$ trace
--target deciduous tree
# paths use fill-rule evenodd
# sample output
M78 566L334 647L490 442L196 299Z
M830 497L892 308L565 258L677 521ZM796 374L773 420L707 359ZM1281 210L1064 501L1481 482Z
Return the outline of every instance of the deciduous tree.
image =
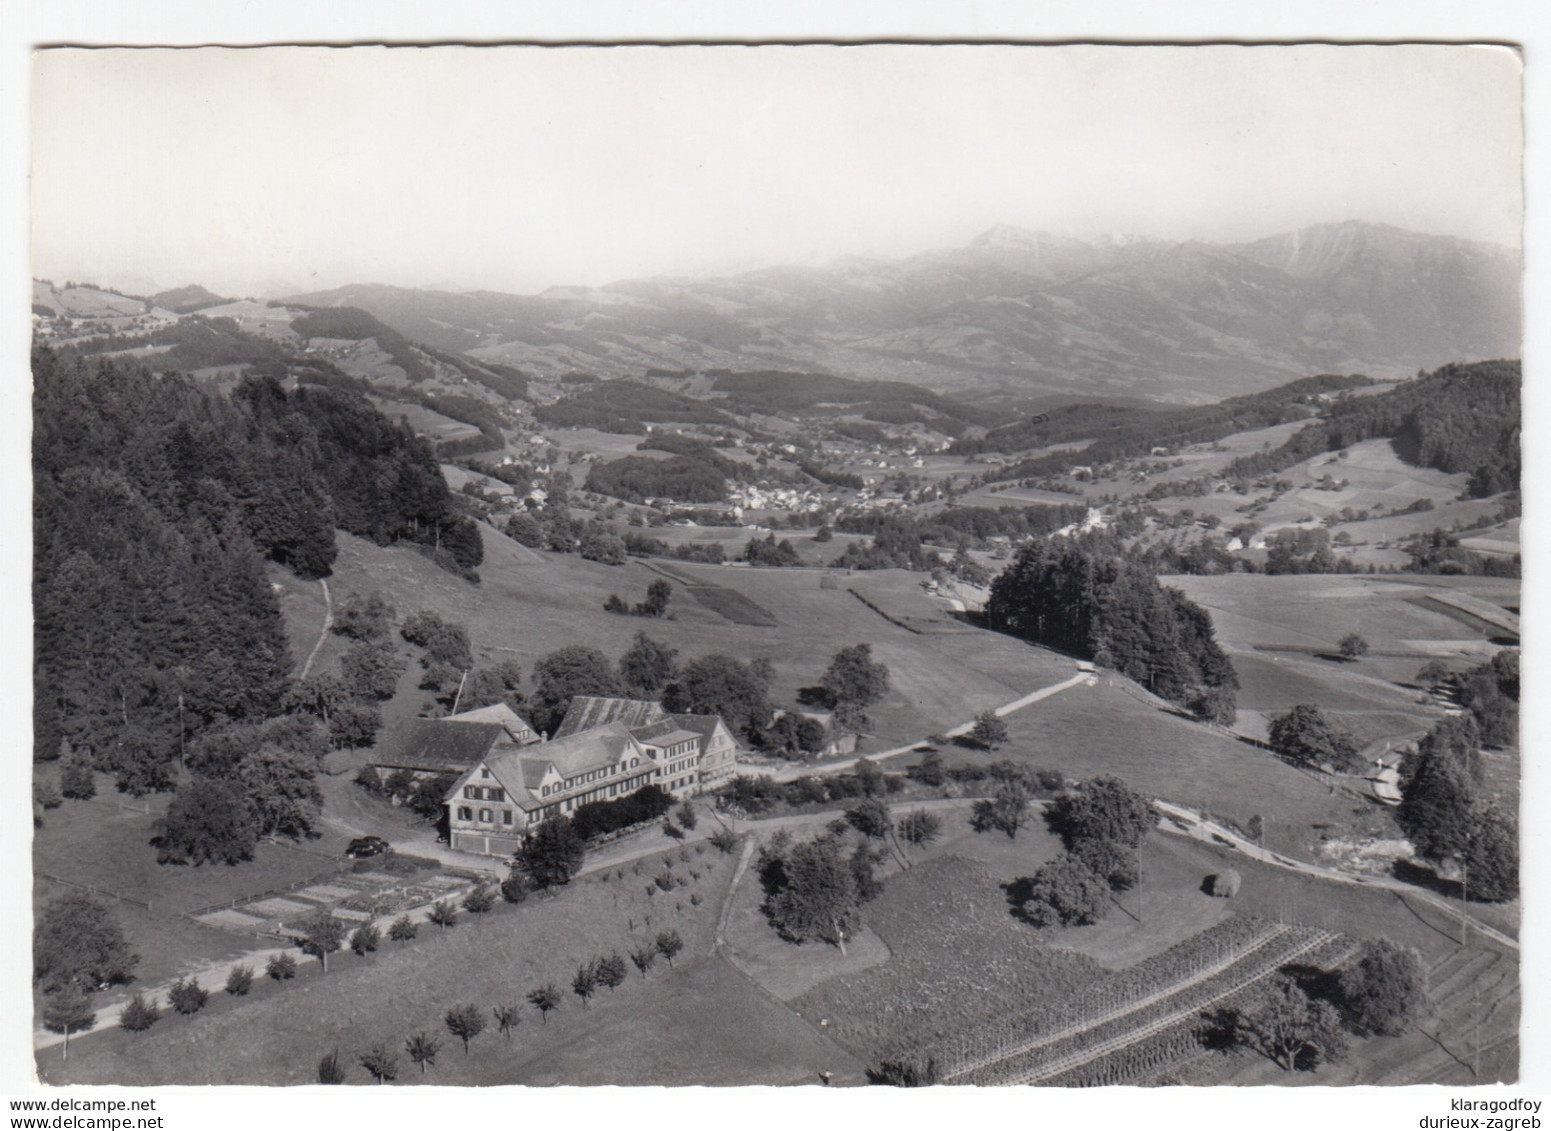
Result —
M1290 711L1272 719L1269 729L1270 744L1277 753L1292 760L1316 767L1327 764L1342 772L1361 768L1356 741L1348 731L1327 719L1316 705L1299 704Z
M484 1031L486 1023L484 1015L477 1005L470 1003L453 1007L446 1012L444 1019L446 1027L453 1036L461 1040L467 1057L470 1041Z
M558 1009L562 1001L561 990L552 982L528 992L527 1000L540 1011L542 1020L547 1024L547 1017L548 1013Z
M1400 947L1385 939L1365 941L1356 958L1341 971L1339 981L1342 1005L1349 1021L1360 1034L1398 1035L1406 1022L1426 1001L1426 972L1419 954L1413 949Z
M1345 1053L1347 1044L1337 1011L1327 1002L1311 998L1290 977L1278 976L1256 1004L1236 1015L1238 1037L1289 1072L1299 1068L1315 1069L1320 1063L1338 1061Z
M440 1041L423 1031L406 1039L405 1051L413 1062L420 1066L423 1076L429 1066L434 1066L436 1057L440 1050Z
M79 987L71 984L45 996L40 1017L46 1029L64 1034L63 1058L67 1060L70 1034L87 1031L95 1024L96 1013Z
M341 949L346 935L344 924L323 908L319 908L295 925L300 934L296 944L304 953L319 959L322 970L326 973L328 955Z
M585 858L585 846L569 818L562 814L556 814L543 822L529 834L516 854L516 862L534 887L546 889L568 883Z
M121 928L108 909L84 892L72 892L57 897L45 907L34 931L34 979L46 989L73 985L88 992L103 983L118 984L130 981L140 957L131 951Z
M1057 796L1047 808L1047 820L1051 827L1070 847L1085 839L1109 840L1134 849L1157 823L1158 814L1151 802L1117 777L1102 776L1085 781L1077 789Z

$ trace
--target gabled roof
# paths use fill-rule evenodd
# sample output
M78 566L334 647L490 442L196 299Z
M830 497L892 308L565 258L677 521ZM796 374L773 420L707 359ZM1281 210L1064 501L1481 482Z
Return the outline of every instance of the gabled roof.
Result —
M373 762L378 766L442 772L462 772L485 757L495 745L509 742L507 729L499 723L467 723L450 727L445 720L414 718L406 721L395 729L386 748Z
M618 722L633 727L658 722L666 716L662 708L657 702L616 697L590 696L575 696L571 700L563 720L551 740L563 739L587 730Z
M485 761L491 772L517 803L528 809L536 808L540 803L533 796L551 765L563 780L614 766L634 748L629 729L622 723L612 723L540 745L509 749L495 754ZM552 797L543 803L553 803Z
M536 731L506 703L502 702L448 716L442 722L466 724L493 723L503 726L512 741L520 743L532 743L540 740Z

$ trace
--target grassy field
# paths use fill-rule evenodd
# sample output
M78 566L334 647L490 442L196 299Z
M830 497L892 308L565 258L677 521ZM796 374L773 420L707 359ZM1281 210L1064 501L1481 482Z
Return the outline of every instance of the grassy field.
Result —
M676 574L740 592L776 618L777 626L734 625L675 585L668 618L647 620L605 613L602 604L612 592L632 603L643 599L648 585L661 576L635 560L616 567L528 549L484 527L486 554L479 585L461 581L408 549L379 547L344 534L330 587L337 603L351 592L379 591L403 616L427 608L468 627L479 662L517 661L527 673L542 656L581 640L617 658L640 630L679 650L681 660L719 651L744 659L768 658L776 670L771 699L778 705L792 705L798 689L816 683L836 650L854 643L871 643L875 658L891 667L891 688L885 699L869 711L875 734L865 741L874 749L890 747L966 721L976 713L1072 674L1071 661L1002 635L979 631L923 637L893 624L844 590L850 584L906 615L943 622L942 606L920 590L919 576L898 570L859 573L840 579L842 588L824 589L821 571L748 569L670 563ZM281 597L299 659L311 650L322 617L317 587L292 582ZM428 695L415 689L419 664L411 663L383 714L388 723L414 714ZM315 670L334 671L346 642L330 635L320 652Z
M782 1072L791 1080L801 1073L789 1060L772 1065L759 1059L761 1034L747 1025L705 1026L710 1014L666 1004L671 997L687 997L710 963L715 916L736 859L719 853L669 850L662 857L582 882L551 897L533 897L517 908L503 904L485 916L464 915L448 932L423 923L418 939L407 946L385 942L374 956L338 955L327 974L305 960L294 983L263 986L239 1006L224 1002L194 1018L167 1016L145 1035L111 1030L75 1045L67 1067L42 1056L40 1069L48 1082L221 1083L310 1084L319 1057L335 1047L352 1067L352 1081L368 1082L353 1054L380 1039L399 1049L406 1035L422 1030L444 1036L444 1050L428 1083L643 1082L675 1073L677 1082L712 1080L685 1048L740 1061L763 1082ZM586 1007L568 989L578 963L631 946L665 928L678 930L686 947L673 968L660 960L645 980L635 970L617 991L604 990ZM505 1001L523 1005L524 1020L510 1045L492 1028L476 1041L468 1059L443 1031L442 1013L465 1000L487 1007ZM528 990L552 980L563 989L565 1002L546 1024L524 1000ZM685 885L649 896L652 878L669 863ZM802 1049L801 1030L778 1018L771 1026L777 1041ZM648 1023L658 1035L656 1042L636 1039ZM745 981L747 991L737 1005L751 1005L758 996ZM734 973L724 985L735 988L742 979ZM403 1057L405 1083L412 1067Z

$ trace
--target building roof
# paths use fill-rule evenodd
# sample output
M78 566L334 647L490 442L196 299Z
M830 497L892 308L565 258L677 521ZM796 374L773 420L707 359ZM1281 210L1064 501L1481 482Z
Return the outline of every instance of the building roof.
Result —
M502 702L449 716L439 721L466 724L495 723L503 726L513 742L530 743L541 741L537 732L505 702Z
M540 745L512 749L498 753L487 760L486 765L517 802L527 808L535 808L539 803L533 796L551 765L563 780L613 766L629 754L632 744L630 729L622 723L612 723ZM552 797L543 803L553 803Z
M631 726L640 726L660 721L666 716L662 708L657 702L616 697L589 696L573 696L563 720L552 736L552 740L563 739L601 726L618 722Z
M390 768L402 768L442 772L461 772L484 758L495 745L510 741L506 728L498 723L467 723L450 727L445 720L416 718L408 720L395 729L387 748L373 760L375 765Z

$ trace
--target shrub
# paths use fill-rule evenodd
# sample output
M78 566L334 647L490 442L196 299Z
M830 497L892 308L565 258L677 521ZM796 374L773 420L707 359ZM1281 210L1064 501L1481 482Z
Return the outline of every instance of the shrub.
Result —
M121 1027L132 1032L142 1032L150 1028L161 1016L154 998L148 1000L142 993L137 992L121 1013L120 1020Z
M208 1001L208 993L199 983L197 977L192 977L186 980L181 977L170 986L168 995L170 1004L179 1013L188 1015L199 1012Z
M1039 870L1033 878L1028 898L1023 907L1024 917L1037 926L1090 924L1102 918L1108 906L1110 892L1108 884L1080 860L1069 854L1056 858Z
M367 922L358 927L352 934L350 940L350 947L356 954L364 957L367 953L376 951L381 937L379 929L373 923Z
M227 993L233 996L246 996L250 991L253 983L254 973L252 967L239 964L233 966L230 971L226 982L225 989Z
M317 1083L324 1085L340 1085L344 1083L346 1075L346 1070L340 1062L337 1050L333 1050L321 1058L317 1070Z
M278 954L270 957L266 966L266 972L269 977L275 980L288 980L295 977L297 966L295 958L288 954Z
M466 895L463 901L463 906L472 913L481 914L489 911L494 907L497 897L497 888L490 885L481 884Z
M458 916L456 905L449 899L444 899L435 902L428 913L428 920L445 930L456 924Z
M524 902L530 893L531 886L525 873L514 864L511 868L508 875L500 884L500 892L503 899L508 903L517 904Z
M389 938L402 944L414 939L418 932L418 926L407 914L401 916L392 923L389 929Z

